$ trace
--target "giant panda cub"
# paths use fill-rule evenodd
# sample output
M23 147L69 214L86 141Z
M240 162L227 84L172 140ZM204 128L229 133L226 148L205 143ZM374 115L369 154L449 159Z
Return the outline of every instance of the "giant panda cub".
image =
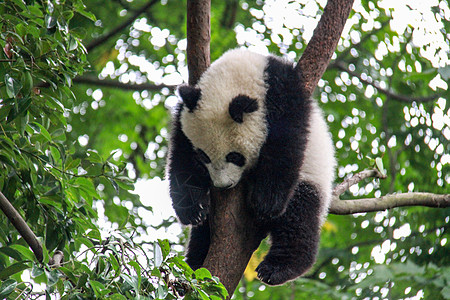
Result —
M320 229L329 207L335 166L334 150L330 134L322 112L314 100L304 97L299 82L299 78L293 64L285 60L271 55L265 56L241 49L235 49L227 52L207 69L196 86L181 85L177 91L182 101L176 109L169 150L168 175L170 182L170 193L175 211L181 223L193 225L187 252L187 263L194 269L201 267L209 249L210 237L208 209L210 188L230 189L241 182L248 187L248 204L265 233L269 233L271 237L271 249L257 269L258 277L267 284L276 285L294 279L307 271L314 263L319 241Z

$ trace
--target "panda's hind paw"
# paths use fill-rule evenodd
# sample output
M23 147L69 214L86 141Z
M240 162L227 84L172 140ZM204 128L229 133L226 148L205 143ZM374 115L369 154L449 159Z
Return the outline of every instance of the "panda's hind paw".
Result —
M263 282L269 285L280 285L286 282L294 279L300 276L304 272L299 272L297 271L289 265L280 263L271 263L267 261L263 261L256 269L257 274L259 279Z

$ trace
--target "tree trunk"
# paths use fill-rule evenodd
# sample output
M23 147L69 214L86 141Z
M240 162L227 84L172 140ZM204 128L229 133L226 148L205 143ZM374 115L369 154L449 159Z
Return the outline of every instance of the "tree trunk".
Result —
M210 66L210 16L211 4L210 0L187 0L187 62L189 73L189 85L193 86L197 83L203 72Z

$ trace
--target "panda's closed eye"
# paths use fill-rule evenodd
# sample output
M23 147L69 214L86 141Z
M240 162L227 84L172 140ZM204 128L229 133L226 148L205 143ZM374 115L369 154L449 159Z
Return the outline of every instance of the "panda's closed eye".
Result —
M242 167L244 166L246 161L245 157L241 154L237 152L231 152L227 154L226 159L227 162L232 163L240 167Z
M196 152L197 152L197 156L200 161L205 164L207 164L211 163L211 161L209 157L203 150L199 149L197 149Z

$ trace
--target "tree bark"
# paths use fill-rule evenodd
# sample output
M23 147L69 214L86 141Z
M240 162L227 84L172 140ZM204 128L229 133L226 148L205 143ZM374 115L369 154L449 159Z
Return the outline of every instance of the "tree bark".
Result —
M189 85L193 86L197 83L203 72L210 66L210 16L211 4L210 0L187 0L187 62L189 73Z
M258 247L260 243L265 236L254 234L260 232L253 214L249 213L245 204L245 194L243 185L239 185L232 189L224 191L220 191L212 190L211 195L210 220L211 234L211 245L203 266L209 270L213 275L217 276L227 289L231 297L243 274L252 254Z

